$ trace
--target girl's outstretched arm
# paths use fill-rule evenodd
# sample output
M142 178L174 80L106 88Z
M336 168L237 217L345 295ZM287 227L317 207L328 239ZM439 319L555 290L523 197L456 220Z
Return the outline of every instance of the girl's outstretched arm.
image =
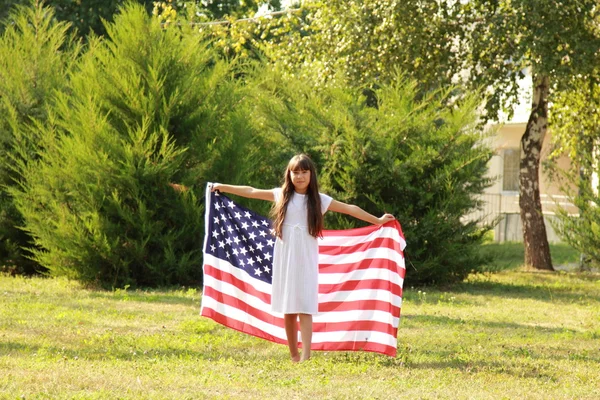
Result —
M357 206L344 203L336 200L332 200L331 204L329 205L328 210L341 213L347 214L375 225L381 225L387 222L394 220L395 218L393 215L385 213L382 217L376 217Z
M268 190L258 189L248 186L229 185L217 183L213 183L210 188L211 191L215 191L218 190L225 193L229 193L240 196L250 198L265 200L274 202L275 198L272 190Z

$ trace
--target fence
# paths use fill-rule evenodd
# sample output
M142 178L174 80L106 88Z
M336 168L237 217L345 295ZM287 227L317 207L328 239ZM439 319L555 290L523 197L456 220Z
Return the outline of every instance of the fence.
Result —
M519 242L523 242L522 232L522 228L519 205L519 198L518 194L506 193L487 193L480 196L484 203L481 209L474 212L467 216L467 220L478 220L482 223L490 224L494 224L494 238L496 242L514 241ZM547 232L548 241L554 243L562 241L552 226L552 221L555 217L554 212L557 206L564 207L571 213L575 213L576 209L566 196L558 195L550 195L542 194L541 199L545 224Z

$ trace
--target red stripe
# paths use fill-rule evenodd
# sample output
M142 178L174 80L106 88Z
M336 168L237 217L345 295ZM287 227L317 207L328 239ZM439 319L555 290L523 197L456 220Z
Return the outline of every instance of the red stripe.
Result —
M397 348L388 345L372 342L361 341L357 342L351 341L346 342L333 342L313 343L311 347L312 350L321 351L364 351L375 352L389 356L395 357L397 353Z
M365 251L374 248L384 248L394 250L402 254L399 243L391 238L384 237L380 237L370 241L366 241L353 245L348 246L334 245L328 246L324 245L320 245L318 250L319 254L332 255L337 255L352 254L359 251Z
M253 326L235 319L227 317L213 309L204 307L201 315L210 318L219 323L225 326L247 334L277 343L282 344L287 344L287 340L281 339Z
M240 279L229 273L221 270L205 263L204 268L204 273L208 276L212 277L218 280L231 284L239 289L244 292L248 293L248 294L258 298L267 304L271 304L271 295L257 290L249 283Z
M398 330L388 323L373 321L350 321L348 322L327 322L313 323L313 332L338 332L342 331L346 332L361 331L379 332L391 335L391 336L396 337Z
M374 268L386 269L399 274L402 278L404 275L405 268L399 266L393 261L386 259L374 258L376 259L363 259L359 262L334 264L319 263L319 273L346 273L359 270Z
M374 290L387 290L394 294L401 297L402 295L402 288L398 285L390 281L383 279L367 279L363 280L350 280L341 282L337 284L319 284L319 293L323 294L336 292L339 291L349 291L365 289Z
M343 342L333 342L313 343L311 349L317 351L371 351L394 357L396 356L396 348L379 343L362 341L358 342L348 341ZM252 326L231 318L225 316L210 308L204 308L201 315L212 319L216 322L240 332L270 341L275 343L287 345L287 341L266 333L263 331ZM302 347L301 342L298 347Z
M206 288L203 295L214 300L219 303L235 308L263 322L279 327L284 327L284 323L283 318L276 317L269 312L261 309L258 309L237 298L223 293L213 288ZM341 321L343 322L321 323L315 323L313 329L317 332L317 328L323 330L323 326L327 326L327 331L352 330L366 330L377 331L385 333L389 333L390 324L385 324L375 321ZM364 322L366 325L353 325ZM362 328L357 328L354 326L359 326ZM355 302L356 305L361 302Z
M352 229L344 230L323 230L323 236L325 237L342 236L340 237L357 236L366 236L379 229L382 227L386 227L393 228L397 229L399 234L402 239L405 239L399 223L395 220L380 226L372 225L364 227Z
M358 301L326 302L319 303L318 310L321 313L336 311L372 310L388 312L393 316L398 316L400 312L400 308L388 302L377 300L356 300Z
M205 297L209 297L222 304L236 308L245 313L266 323L281 327L284 326L283 318L276 317L267 310L258 309L237 298L223 293L214 288L206 288L202 295Z

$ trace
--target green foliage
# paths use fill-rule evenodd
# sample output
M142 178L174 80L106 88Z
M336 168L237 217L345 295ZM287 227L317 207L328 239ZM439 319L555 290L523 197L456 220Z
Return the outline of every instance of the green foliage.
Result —
M554 150L548 165L555 178L561 185L562 191L570 196L579 210L578 215L570 215L566 209L559 207L557 213L559 220L555 227L565 241L585 255L584 261L590 267L600 265L600 197L598 193L597 177L599 172L598 159L598 143L600 139L600 88L598 71L585 77L574 78L572 82L573 90L565 91L556 96L552 121L555 128L553 132ZM570 165L567 170L561 170L558 164L563 156L569 157Z
M525 68L531 68L531 75L549 76L555 89L560 90L571 82L571 77L581 74L586 75L594 68L600 49L600 33L596 27L599 10L597 0L554 0L550 2L543 0L494 1L480 0L465 2L463 11L467 17L465 26L469 28L465 39L469 42L470 55L467 66L473 71L470 78L473 84L479 87L492 87L493 91L486 105L488 118L495 118L504 108L512 116L512 106L518 102L518 79L524 77Z
M142 285L199 284L202 272L203 202L204 183L209 179L229 178L248 168L260 145L260 137L249 126L244 92L239 81L234 80L235 64L219 61L199 35L184 34L177 28L163 30L157 20L151 19L141 6L131 4L123 8L115 23L106 25L109 40L93 39L69 81L69 95L57 94L57 100L51 105L48 123L36 123L35 130L41 139L37 162L19 164L24 176L21 189L12 191L18 207L25 217L25 227L35 240L34 258L54 275L62 275L107 286ZM192 188L181 193L172 189L171 182L182 182Z
M72 67L81 49L67 33L69 24L55 22L53 10L37 5L28 8L24 7L15 8L8 18L9 24L0 39L0 269L4 268L16 272L32 273L38 266L27 258L28 253L21 249L31 243L29 236L18 228L23 225L22 217L15 207L7 188L15 186L22 178L17 170L13 168L16 160L26 161L33 156L37 136L30 128L32 119L36 119L42 125L48 118L46 107L54 91L65 91L66 81L64 77ZM21 148L20 152L15 149L18 144Z
M492 152L482 144L482 134L476 127L476 96L468 97L462 105L447 106L450 91L437 92L419 101L415 82L398 77L396 84L377 90L370 95L376 99L376 107L371 107L360 91L340 83L317 90L301 80L290 81L274 76L265 80L264 87L274 94L276 100L261 103L267 129L284 136L292 149L310 153L320 166L320 183L323 190L338 200L355 204L378 216L385 211L392 213L399 219L408 242L408 279L411 284L445 283L463 279L470 272L478 269L483 261L477 250L486 230L471 222L464 222L461 217L481 205L475 198L491 181L484 177ZM327 216L327 228L344 228L356 226L358 221L333 212Z

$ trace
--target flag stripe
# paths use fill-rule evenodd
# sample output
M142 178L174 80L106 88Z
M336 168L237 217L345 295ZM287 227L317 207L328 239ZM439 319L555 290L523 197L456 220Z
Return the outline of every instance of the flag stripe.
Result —
M314 316L312 349L328 351L372 351L392 356L396 354L397 334L402 302L402 289L405 273L403 250L406 245L400 226L396 220L383 226L369 226L352 230L324 231L319 243L319 313ZM227 197L210 192L207 186L204 249L204 287L200 314L233 329L280 344L287 344L283 315L271 311L271 266L275 239L270 234L270 222L263 217L238 205Z

